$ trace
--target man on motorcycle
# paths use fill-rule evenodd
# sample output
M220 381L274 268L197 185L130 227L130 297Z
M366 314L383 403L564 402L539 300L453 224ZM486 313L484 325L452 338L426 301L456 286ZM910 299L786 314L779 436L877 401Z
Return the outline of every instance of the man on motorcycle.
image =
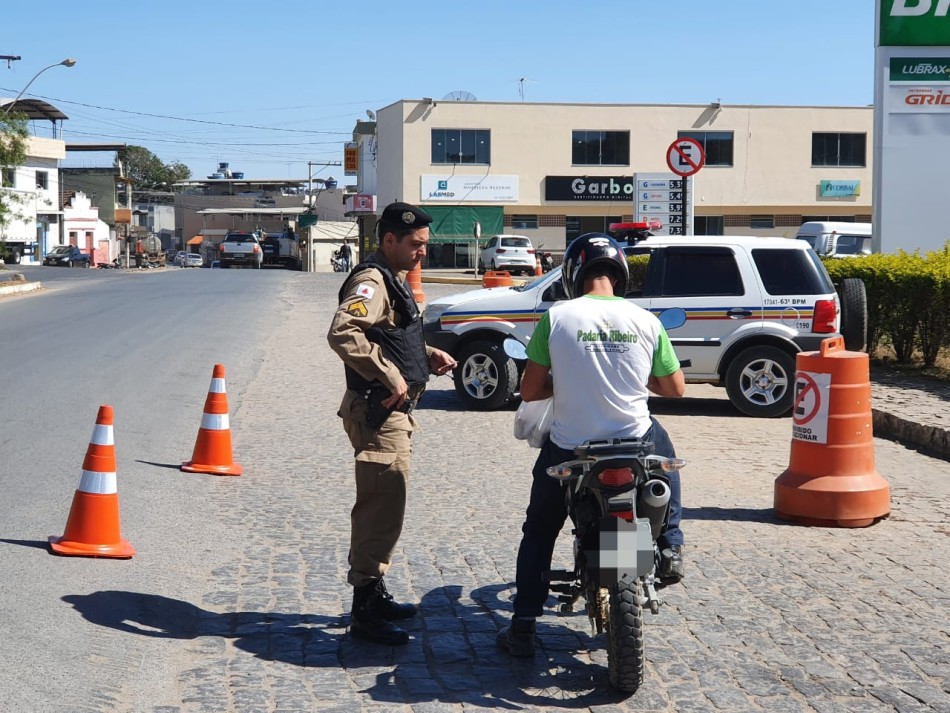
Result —
M555 542L567 516L563 484L547 475L546 468L575 458L573 449L591 439L640 438L653 443L656 455L676 456L666 430L650 415L647 403L649 392L668 397L682 397L686 382L667 334L656 316L624 299L629 276L626 258L617 242L607 234L589 233L574 240L565 251L561 279L569 300L556 303L541 319L527 348L528 360L521 383L521 398L527 402L554 396L551 432L542 447L533 470L533 482L517 560L516 593L512 623L498 634L498 644L517 657L534 656L535 620L541 614L550 589L548 579ZM671 494L668 527L658 540L662 556L659 577L678 581L683 575L680 488L679 473L669 473Z

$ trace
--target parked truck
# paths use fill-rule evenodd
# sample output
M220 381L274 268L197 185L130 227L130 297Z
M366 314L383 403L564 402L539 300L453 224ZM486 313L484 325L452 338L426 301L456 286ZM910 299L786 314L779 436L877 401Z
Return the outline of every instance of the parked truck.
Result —
M260 233L263 252L263 265L278 265L291 270L302 270L302 263L299 238L293 230L288 229L279 233Z
M219 254L220 268L229 268L233 266L250 267L256 269L260 269L263 263L264 253L257 234L248 232L228 232L218 248Z
M166 255L159 237L155 235L150 235L136 241L135 252L135 259L136 267L141 268L166 267Z

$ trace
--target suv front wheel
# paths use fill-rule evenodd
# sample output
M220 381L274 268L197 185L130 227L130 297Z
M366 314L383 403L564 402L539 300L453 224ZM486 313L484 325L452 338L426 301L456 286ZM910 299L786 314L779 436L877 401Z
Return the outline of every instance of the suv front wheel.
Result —
M748 348L739 353L731 362L726 372L726 389L730 400L737 409L746 415L756 417L775 417L784 415L791 409L793 401L793 388L795 373L795 359L791 354L777 347L762 345Z
M459 352L458 365L454 371L455 388L466 407L478 410L490 410L499 408L512 399L518 384L518 370L515 362L505 354L500 343L485 340L476 341L466 345Z

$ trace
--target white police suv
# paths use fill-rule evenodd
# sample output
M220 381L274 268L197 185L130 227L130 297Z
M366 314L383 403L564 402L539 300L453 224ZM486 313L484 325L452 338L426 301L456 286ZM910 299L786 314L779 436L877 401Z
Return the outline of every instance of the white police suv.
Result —
M770 417L786 414L792 407L796 353L818 349L823 339L838 334L841 310L838 294L819 258L805 241L781 238L713 236L652 237L625 249L632 272L626 297L656 314L674 306L686 310L687 323L669 333L688 382L724 385L731 401L744 415ZM474 290L442 298L428 305L424 313L425 341L452 354L460 364L455 371L455 388L467 407L482 410L498 408L515 397L519 385L519 364L504 354L502 343L507 336L527 343L541 315L556 301L564 298L559 268L524 285ZM866 307L862 302L848 308L862 311L866 329Z

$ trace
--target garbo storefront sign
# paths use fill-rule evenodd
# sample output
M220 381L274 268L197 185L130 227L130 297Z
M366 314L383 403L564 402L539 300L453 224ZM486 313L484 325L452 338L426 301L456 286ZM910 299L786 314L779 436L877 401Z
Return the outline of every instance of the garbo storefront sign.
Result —
M548 201L598 201L631 200L635 190L633 176L546 176L544 198Z

